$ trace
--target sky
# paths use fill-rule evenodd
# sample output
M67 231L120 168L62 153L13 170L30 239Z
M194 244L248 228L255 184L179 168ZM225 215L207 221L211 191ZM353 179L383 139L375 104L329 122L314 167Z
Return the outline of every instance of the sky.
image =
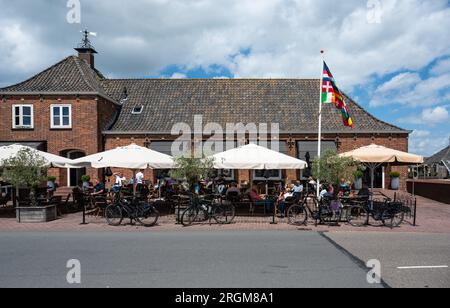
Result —
M96 58L96 66L108 78L319 78L321 67L320 50L325 50L325 58L340 87L371 113L382 120L413 131L410 140L410 152L429 156L449 145L450 135L450 0L348 0L344 1L320 0L94 0L0 0L0 87L22 81L74 53L73 48L80 40L80 30L87 29L98 34L92 41L99 54Z

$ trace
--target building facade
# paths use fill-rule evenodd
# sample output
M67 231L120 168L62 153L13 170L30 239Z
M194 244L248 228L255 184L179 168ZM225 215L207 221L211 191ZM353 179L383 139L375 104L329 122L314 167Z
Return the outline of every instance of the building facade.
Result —
M200 116L203 123L202 129L210 127L226 127L231 124L245 126L252 123L270 126L276 124L279 128L279 135L267 135L268 142L278 138L280 152L305 160L307 154L313 159L317 155L318 99L321 82L317 79L193 79L180 80L168 79L108 79L95 68L95 50L90 46L76 49L79 55L69 57L24 82L0 89L0 145L15 143L27 144L45 151L70 158L76 158L135 143L170 155L172 142L180 137L174 129L178 123L192 128L192 147L210 137L208 133L198 136L194 119ZM355 124L355 129L343 127L340 112L331 107L323 109L323 148L344 152L374 143L403 151L408 151L408 139L410 132L375 118L349 97L346 98ZM60 186L75 186L84 172L95 178L102 177L102 170L73 170L53 169L50 174L57 176ZM402 175L402 189L406 189L407 167L387 167L377 170L377 186L388 188L390 180L388 175L390 171L400 171ZM261 173L247 170L238 170L227 175L238 182L261 178ZM273 180L284 178L295 180L302 176L296 170L280 170L272 172ZM251 136L234 136L232 138L236 145L248 143ZM163 171L146 170L146 177L153 180ZM222 137L214 129L215 137ZM130 176L131 172L124 170L126 176Z

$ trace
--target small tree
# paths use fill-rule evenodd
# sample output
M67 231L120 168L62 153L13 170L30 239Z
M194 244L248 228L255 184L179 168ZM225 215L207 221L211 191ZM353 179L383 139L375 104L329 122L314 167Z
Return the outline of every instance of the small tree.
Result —
M326 151L321 158L314 161L313 166L313 175L316 179L320 179L322 182L326 182L337 187L339 186L341 179L344 179L346 181L353 182L355 178L355 171L361 168L361 164L355 161L351 158L343 157L339 156L335 151Z
M13 185L18 189L22 187L30 188L30 198L32 207L37 205L35 190L46 178L47 169L45 159L42 157L34 150L25 148L19 151L15 156L0 162L0 164L3 168L2 176L5 181Z
M206 158L202 159L189 157L180 157L175 160L175 164L174 169L170 172L170 176L175 179L181 181L187 182L192 192L194 191L194 185L210 176L214 167L214 161L210 158Z

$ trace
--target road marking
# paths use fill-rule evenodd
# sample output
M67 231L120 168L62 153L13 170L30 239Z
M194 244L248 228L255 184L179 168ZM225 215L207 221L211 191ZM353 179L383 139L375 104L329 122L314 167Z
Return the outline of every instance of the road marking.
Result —
M448 268L448 266L446 265L441 265L439 266L417 266L401 267L397 267L397 269L437 269Z

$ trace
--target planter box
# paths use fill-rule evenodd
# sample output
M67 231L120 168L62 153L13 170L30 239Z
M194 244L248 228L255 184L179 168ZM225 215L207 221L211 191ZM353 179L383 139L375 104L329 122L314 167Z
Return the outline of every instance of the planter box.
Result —
M391 189L394 190L399 190L400 184L400 178L391 178Z
M55 204L51 206L41 207L16 207L16 216L17 222L22 223L43 223L53 221L57 219L57 209Z

